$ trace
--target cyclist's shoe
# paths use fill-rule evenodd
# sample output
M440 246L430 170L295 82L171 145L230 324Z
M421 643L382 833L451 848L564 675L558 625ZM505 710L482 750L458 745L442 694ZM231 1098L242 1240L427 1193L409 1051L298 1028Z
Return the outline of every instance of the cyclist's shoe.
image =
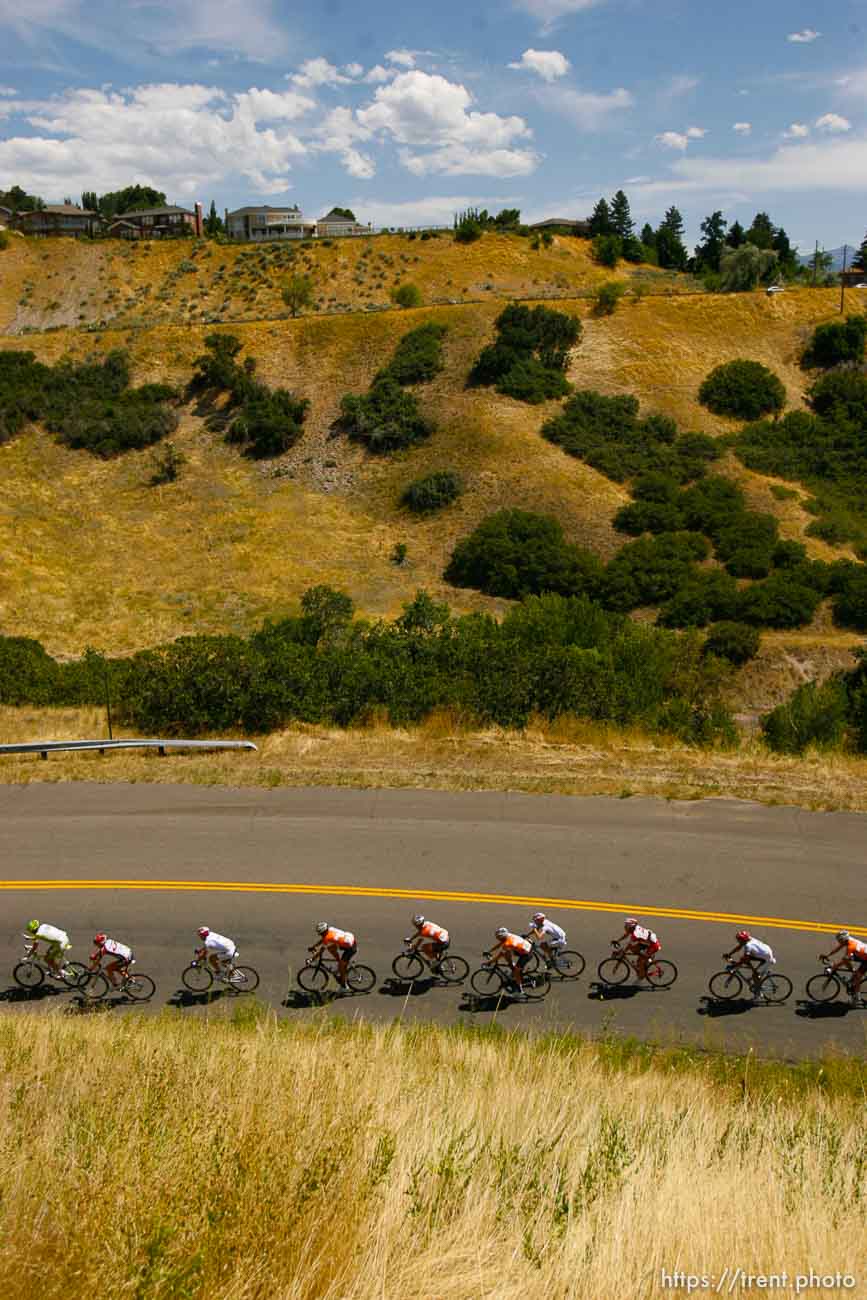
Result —
M519 1001L524 1002L528 1001L527 994L521 990L515 990L509 991L509 996L512 1001Z

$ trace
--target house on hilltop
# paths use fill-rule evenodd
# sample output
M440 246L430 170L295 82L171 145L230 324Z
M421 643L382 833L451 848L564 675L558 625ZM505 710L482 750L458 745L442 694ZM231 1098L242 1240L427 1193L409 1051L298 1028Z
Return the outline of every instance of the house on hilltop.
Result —
M0 229L10 228L13 224L13 214L12 210L4 206L0 205Z
M263 241L311 237L316 234L316 223L304 220L301 210L297 205L290 207L280 207L265 204L254 206L246 206L233 211L225 210L225 228L230 239L258 242Z
M202 205L196 202L194 211L171 205L123 213L111 222L107 232L110 236L133 240L169 238L183 236L202 237Z
M350 210L336 207L316 222L316 232L319 237L335 237L365 235L371 233L372 227L363 225L357 221Z
M547 231L553 234L563 234L586 238L590 236L590 220L583 219L561 218L557 217L544 220L530 225L528 229L541 233Z
M98 213L72 204L64 204L47 205L35 211L20 211L14 214L11 224L23 234L41 236L91 236L99 232L103 221Z

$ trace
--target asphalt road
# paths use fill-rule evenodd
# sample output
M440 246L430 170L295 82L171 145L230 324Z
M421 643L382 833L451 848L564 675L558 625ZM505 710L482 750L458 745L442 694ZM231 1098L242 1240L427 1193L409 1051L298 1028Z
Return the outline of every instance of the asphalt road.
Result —
M375 993L332 1001L324 1014L490 1021L492 1012L468 1006L459 989L392 989L385 982L415 909L450 928L453 948L474 965L498 924L524 930L537 899L566 928L570 945L586 955L587 969L577 984L556 984L543 1005L502 1004L496 1014L503 1025L621 1032L668 1041L682 1039L791 1056L813 1056L832 1045L862 1055L867 1047L867 1011L806 1006L802 987L840 924L867 933L865 885L866 818L724 801L670 802L380 790L235 790L159 785L36 784L0 787L0 881L5 907L0 968L10 972L22 948L21 929L31 916L65 927L81 960L98 928L134 945L139 967L157 980L156 1008L177 1000L180 971L189 961L201 923L233 937L263 978L259 993L285 1016L322 1015L323 1010L281 1006L319 918L356 932L360 959L380 975ZM706 1000L707 984L740 921L770 942L796 990L785 1006L715 1006ZM667 992L634 988L601 999L595 984L596 967L629 912L650 922L681 974ZM66 993L20 1002L9 975L0 977L0 1002L7 1009L44 1010L74 1001ZM209 1012L192 1003L184 1014Z

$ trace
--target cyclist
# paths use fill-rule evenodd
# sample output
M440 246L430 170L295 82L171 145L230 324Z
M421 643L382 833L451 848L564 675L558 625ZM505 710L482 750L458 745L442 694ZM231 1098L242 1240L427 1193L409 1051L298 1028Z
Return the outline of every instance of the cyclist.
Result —
M828 955L829 959L842 950L844 955L830 968L835 971L843 967L853 972L849 987L850 997L854 1003L860 1002L859 993L861 985L867 975L867 942L854 938L848 931L842 930L835 935L837 946Z
M237 954L237 947L233 940L210 930L207 926L201 926L197 932L199 937L203 942L203 947L195 952L198 960L207 960L215 976L224 981L228 980L227 969Z
M123 977L134 960L133 949L99 931L94 937L94 949L90 957L90 970L95 971L100 969L103 958L109 958L105 973L114 989L119 989Z
M52 974L59 978L65 955L70 949L71 945L66 932L48 923L41 923L35 919L28 922L24 936L33 943L33 955L37 957L39 941L47 946L42 958Z
M504 957L509 965L512 979L517 989L517 999L526 1001L526 995L523 990L523 970L532 952L532 945L525 937L510 932L506 927L500 926L494 931L497 942L488 955L495 962Z
M412 917L412 923L417 933L408 942L408 949L413 952L420 950L427 956L431 963L431 968L435 969L441 959L449 948L450 938L448 931L419 913Z
M560 951L564 950L566 943L566 935L564 930L546 917L545 913L537 912L531 919L530 924L531 928L524 937L540 947L549 965Z
M758 994L760 981L768 972L770 966L777 962L770 945L754 937L745 929L741 929L736 932L736 946L722 956L731 961L740 950L740 954L737 958L735 964L749 966L752 972L752 992Z
M622 948L625 953L637 955L636 972L639 979L646 979L648 962L661 949L661 944L655 932L639 923L635 917L626 917L623 934L611 942Z
M320 939L308 950L318 956L324 948L337 962L337 979L341 987L346 988L348 965L357 953L357 943L353 933L336 927L325 921L319 921L315 928Z

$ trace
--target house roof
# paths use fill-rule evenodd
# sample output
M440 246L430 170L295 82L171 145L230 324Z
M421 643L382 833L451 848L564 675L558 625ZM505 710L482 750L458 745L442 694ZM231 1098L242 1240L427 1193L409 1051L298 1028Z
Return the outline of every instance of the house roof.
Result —
M587 219L553 217L533 224L528 228L533 229L537 229L554 226L584 226L588 225Z
M65 204L47 204L42 208L35 211L22 211L17 214L19 218L28 218L35 217L41 214L54 215L70 215L95 218L99 215L91 210L83 209L77 205Z
M156 216L177 214L181 214L193 217L195 216L194 212L174 205L167 205L148 209L136 210L123 213L117 215L125 220L130 220L147 216Z
M301 213L299 206L282 207L263 204L262 205L248 206L242 207L229 213L229 217L236 217L246 215L250 215L263 212L283 214Z

